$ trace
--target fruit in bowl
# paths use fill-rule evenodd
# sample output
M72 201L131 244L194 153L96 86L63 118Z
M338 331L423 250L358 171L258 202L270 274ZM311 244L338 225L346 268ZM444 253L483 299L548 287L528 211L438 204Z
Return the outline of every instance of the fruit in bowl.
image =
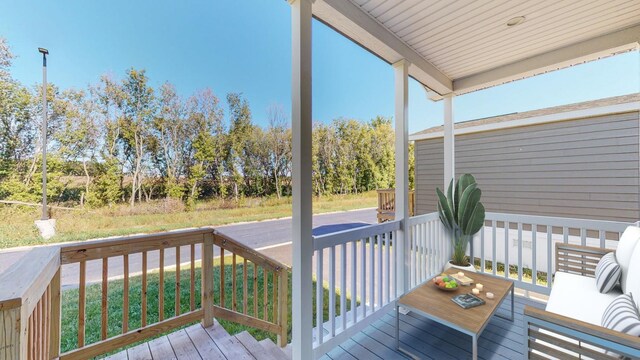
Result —
M435 286L443 290L450 291L456 290L459 286L456 280L452 277L445 274L440 275L442 276L438 276L433 279Z

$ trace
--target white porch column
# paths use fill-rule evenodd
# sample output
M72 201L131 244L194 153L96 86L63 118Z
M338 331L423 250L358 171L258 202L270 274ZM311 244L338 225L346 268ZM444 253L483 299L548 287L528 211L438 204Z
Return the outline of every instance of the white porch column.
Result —
M396 291L398 296L403 294L409 287L409 280L407 268L407 262L406 243L409 235L405 228L406 220L409 216L409 197L408 164L409 162L408 151L408 71L409 63L403 59L393 64L395 76L395 179L395 220L399 219L403 220L403 224L397 234L397 238L394 244L396 251L397 266Z
M444 185L443 192L446 194L447 189L452 179L455 179L455 141L454 130L453 107L453 94L444 95L444 171Z
M292 326L292 351L293 359L308 359L312 353L312 259L313 255L312 238L312 52L311 48L312 34L312 0L291 0L292 48L292 151L293 155L292 168L293 200L292 233L293 237Z

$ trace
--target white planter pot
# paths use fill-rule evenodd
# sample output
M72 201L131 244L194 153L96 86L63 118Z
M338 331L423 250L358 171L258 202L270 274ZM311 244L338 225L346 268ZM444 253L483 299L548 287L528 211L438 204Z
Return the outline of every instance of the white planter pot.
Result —
M449 270L447 269L453 268L468 272L476 272L476 271L475 267L471 264L470 264L467 266L461 266L452 264L451 261L449 261L445 264L444 269L444 271Z

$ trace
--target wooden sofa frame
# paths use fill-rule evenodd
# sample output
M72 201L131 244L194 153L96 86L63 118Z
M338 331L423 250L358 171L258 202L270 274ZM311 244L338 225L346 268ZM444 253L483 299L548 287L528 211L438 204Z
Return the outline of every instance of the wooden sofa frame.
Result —
M571 318L529 306L525 306L524 313L525 358L534 359L578 359L589 358L606 360L613 359L620 359L620 354L635 359L640 357L640 338L632 336ZM556 243L555 252L556 270L595 278L595 269L599 260L613 249L606 249L561 243ZM604 352L594 350L594 346L607 351ZM560 352L559 348L566 350Z

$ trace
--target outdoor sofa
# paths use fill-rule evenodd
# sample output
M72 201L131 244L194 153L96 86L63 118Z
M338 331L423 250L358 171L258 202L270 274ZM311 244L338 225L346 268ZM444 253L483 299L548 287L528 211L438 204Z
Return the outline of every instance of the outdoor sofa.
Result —
M555 254L556 266L552 288L545 310L527 306L524 313L525 353L530 359L618 359L623 358L640 359L640 337L603 327L603 317L605 310L611 313L610 304L622 294L632 294L636 313L640 307L640 227L630 226L623 233L615 250L560 243L556 244ZM621 273L619 282L610 292L602 293L598 290L596 282L596 268L602 257L614 251Z

